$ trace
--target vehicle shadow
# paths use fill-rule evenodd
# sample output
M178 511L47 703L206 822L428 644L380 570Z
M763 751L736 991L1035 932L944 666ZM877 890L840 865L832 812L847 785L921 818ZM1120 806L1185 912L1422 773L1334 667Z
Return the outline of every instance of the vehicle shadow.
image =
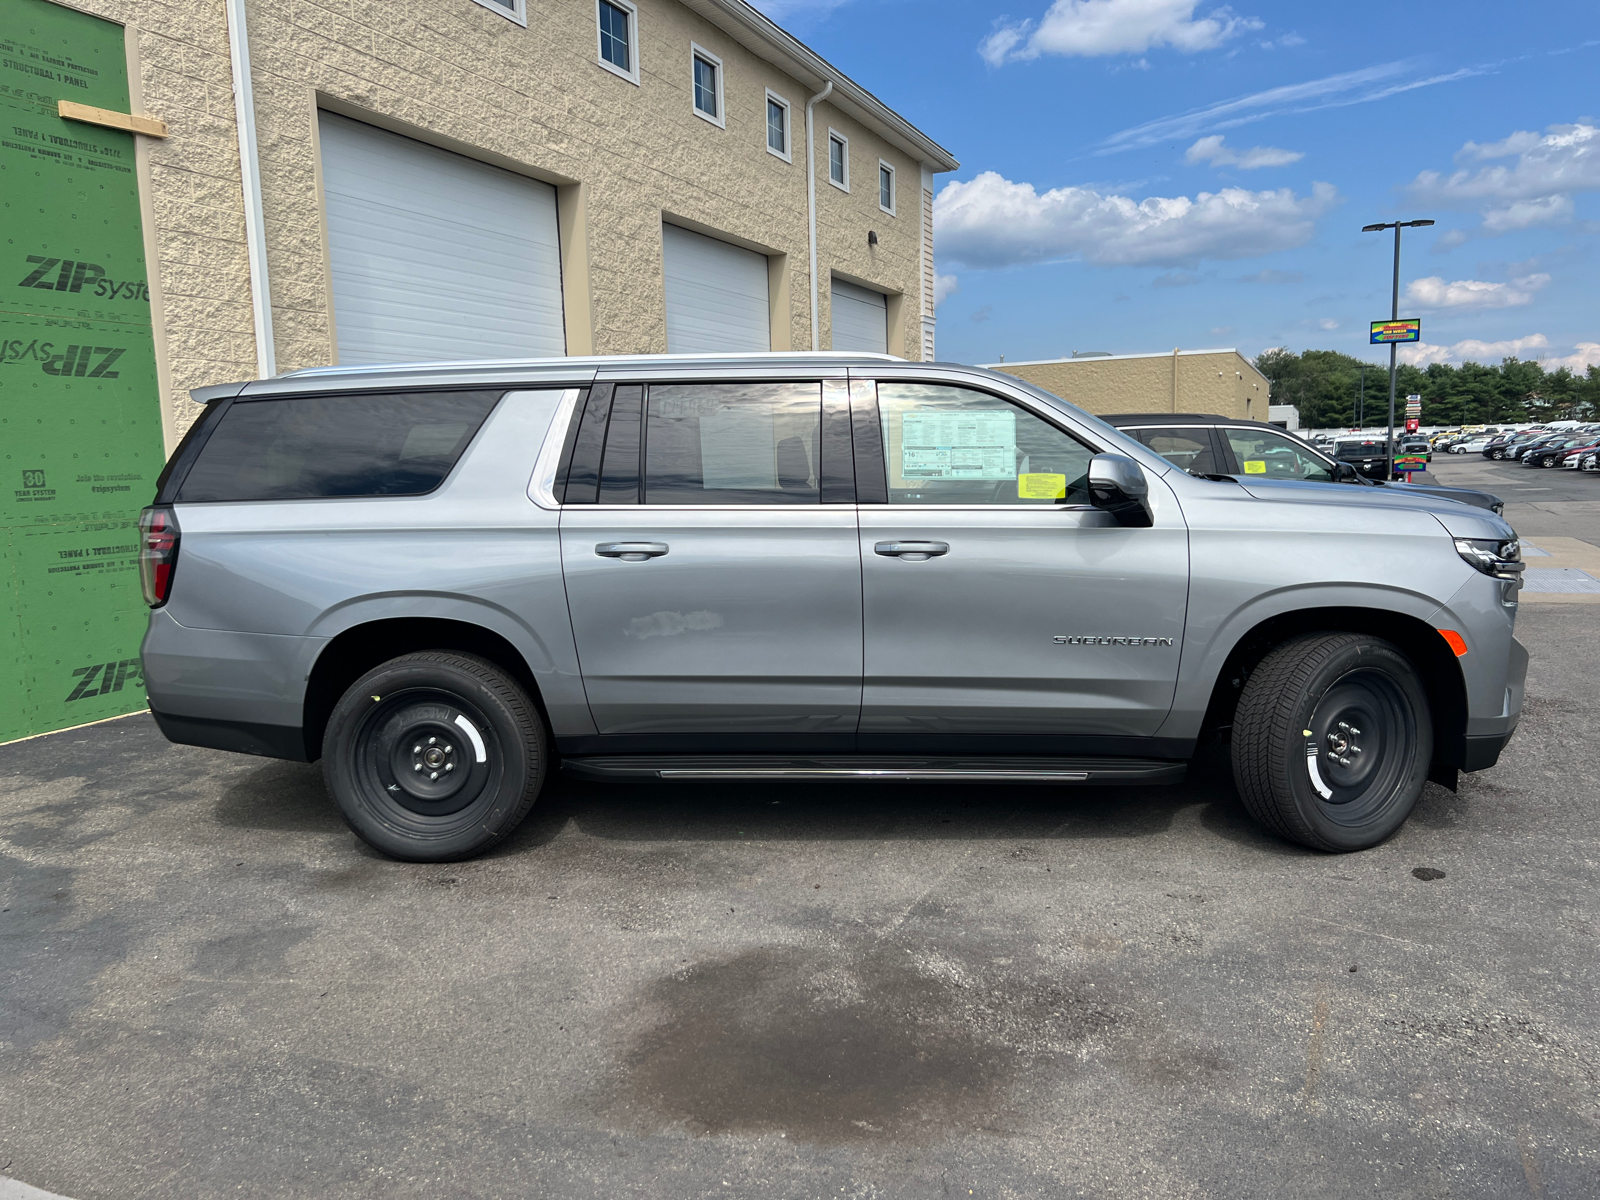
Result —
M1069 787L998 783L808 782L670 782L651 779L606 784L554 773L525 823L491 854L508 857L534 852L572 827L587 837L622 842L1062 839L1105 840L1148 838L1168 831L1181 814L1198 808L1198 822L1209 834L1265 854L1302 857L1313 853L1278 840L1258 827L1242 809L1224 764L1201 759L1182 784L1156 787ZM325 787L320 765L271 760L249 767L225 784L213 807L214 820L227 827L317 835L339 832L345 825Z
M224 826L282 832L324 834L343 828L343 821L324 784L321 765L279 760L266 760L243 771L223 788L213 808L213 817Z

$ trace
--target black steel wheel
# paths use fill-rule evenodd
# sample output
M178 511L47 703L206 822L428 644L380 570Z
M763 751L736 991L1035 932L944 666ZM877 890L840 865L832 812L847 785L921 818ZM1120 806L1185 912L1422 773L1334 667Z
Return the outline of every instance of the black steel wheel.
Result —
M511 832L524 819L542 786L548 758L546 732L538 711L518 682L490 661L466 654L429 650L392 659L359 678L334 707L324 739L324 776L345 820L358 836L386 855L409 861L450 861L478 855Z
M1324 632L1294 639L1270 652L1247 678L1233 722L1232 753L1235 780L1246 808L1260 823L1284 837L1315 849L1342 852L1369 848L1391 835L1407 819L1424 786L1432 753L1432 726L1425 690L1409 660L1392 644L1366 635Z

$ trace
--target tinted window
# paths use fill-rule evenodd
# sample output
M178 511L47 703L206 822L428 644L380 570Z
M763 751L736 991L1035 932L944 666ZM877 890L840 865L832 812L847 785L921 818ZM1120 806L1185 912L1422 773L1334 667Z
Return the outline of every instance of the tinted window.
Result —
M1244 476L1332 482L1332 473L1326 462L1306 446L1284 435L1258 429L1229 427L1223 431Z
M1044 420L1007 401L985 393L957 387L879 381L877 399L885 453L889 504L1031 505L1088 504L1087 471L1093 451Z
M821 429L821 383L665 384L649 387L645 427L645 504L819 504L818 469Z
M1130 428L1123 431L1184 470L1199 475L1223 473L1221 467L1216 463L1210 429L1202 427L1182 428Z
M302 397L235 402L223 415L181 488L179 502L415 495L431 491L445 478L499 398L500 392L464 392Z

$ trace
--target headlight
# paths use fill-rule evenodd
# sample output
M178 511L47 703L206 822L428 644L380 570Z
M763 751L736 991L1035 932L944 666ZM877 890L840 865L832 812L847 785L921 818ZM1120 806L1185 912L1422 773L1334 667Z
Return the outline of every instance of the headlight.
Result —
M1519 540L1468 539L1458 538L1453 542L1462 559L1484 574L1503 580L1519 581L1525 565L1521 560Z

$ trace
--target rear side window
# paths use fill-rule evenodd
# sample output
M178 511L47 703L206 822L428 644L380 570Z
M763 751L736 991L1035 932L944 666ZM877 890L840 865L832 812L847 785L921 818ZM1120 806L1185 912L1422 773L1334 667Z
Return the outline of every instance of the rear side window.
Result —
M176 500L186 502L307 499L417 495L431 491L443 481L498 400L501 392L471 391L294 397L235 402L223 415L182 485Z
M1155 452L1184 470L1197 475L1218 474L1222 473L1214 455L1210 429L1206 427L1151 427L1122 430Z
M820 504L819 469L822 406L820 382L719 384L653 385L649 389L644 438L645 503L672 505ZM608 479L612 453L608 440L606 458Z

